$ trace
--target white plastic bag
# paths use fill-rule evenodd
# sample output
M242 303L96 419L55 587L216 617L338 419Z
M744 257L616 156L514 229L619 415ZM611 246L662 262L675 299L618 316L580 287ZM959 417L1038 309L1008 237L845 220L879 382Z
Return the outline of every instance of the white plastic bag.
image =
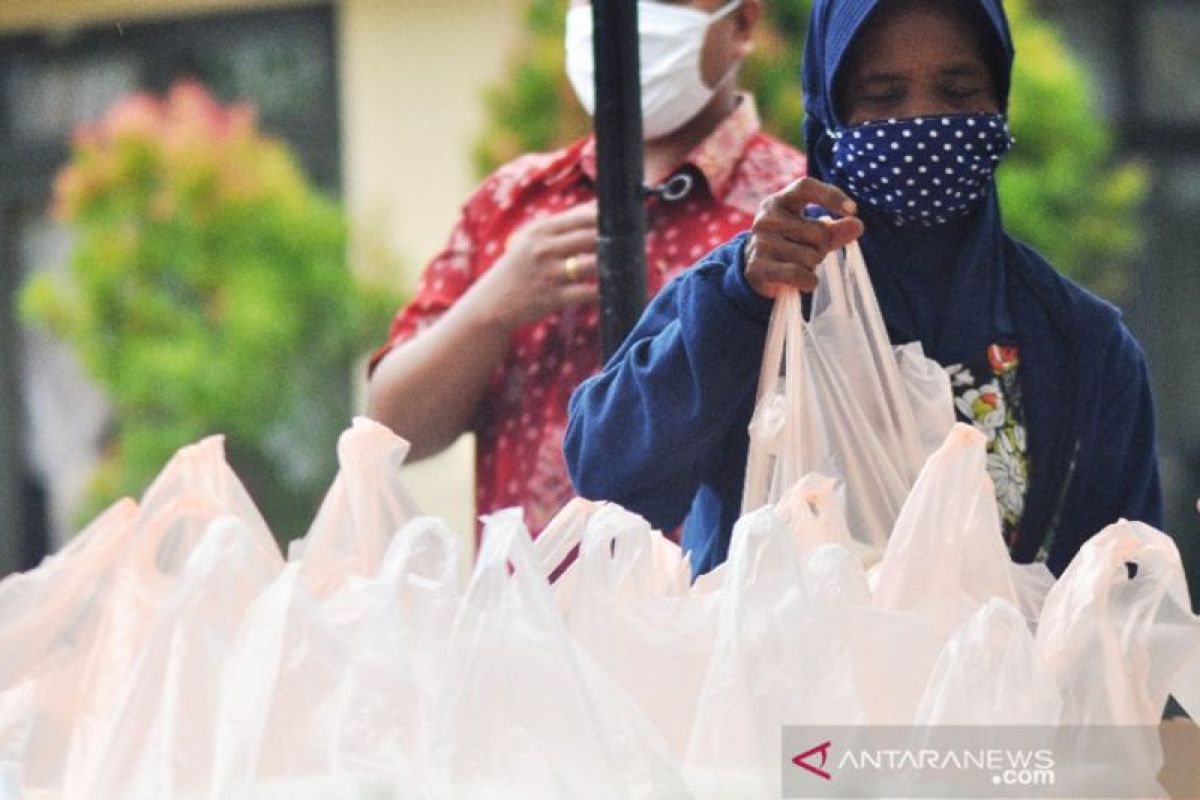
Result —
M560 610L564 615L568 613L572 605L579 572L572 568L576 558L589 518L605 504L575 497L560 510L534 541L533 546L534 557L541 566L543 574L553 583L555 600Z
M1011 566L1012 579L1017 596L1019 609L1029 625L1031 632L1036 633L1037 622L1040 618L1046 597L1057 580L1043 561L1024 564L1013 562Z
M919 344L908 344L898 352L890 343L859 247L853 244L826 257L818 269L819 285L813 297L811 320L804 321L799 292L783 292L776 300L764 352L758 402L750 426L750 445L742 513L776 502L789 487L805 475L815 471L837 479L852 538L877 550L883 547L902 504L932 447L941 442L954 420L949 380L938 365L921 356Z
M57 791L61 786L66 760L66 747L76 723L80 705L79 690L86 661L98 632L111 584L113 565L135 532L140 508L131 500L122 500L99 517L59 554L47 559L34 571L7 577L0 585L0 767L28 793L40 790Z
M1192 612L1180 556L1172 538L1140 522L1119 521L1085 542L1047 597L1037 632L1038 651L1058 681L1064 699L1063 724L1130 725L1158 725L1169 695L1200 650L1200 620Z
M397 475L409 445L380 424L356 418L352 428L344 432L337 443L340 469L305 539L292 547L287 566L250 604L223 671L224 689L217 715L212 797L222 797L296 777L320 777L349 771L340 758L348 750L339 744L338 733L353 725L359 694L351 682L359 667L354 654L372 647L394 660L396 696L405 696L415 679L398 653L396 611L374 586L393 536L416 511ZM393 593L405 589L410 570L405 565L423 563L417 543L406 538L387 567ZM435 541L432 563L438 575L443 569ZM398 762L393 772L402 773L408 762Z
M453 629L432 748L438 789L451 797L592 797L603 798L681 796L683 790L666 744L636 707L570 640L540 566L534 559L528 533L516 509L488 517L476 567Z
M35 570L11 575L0 581L0 690L9 686L50 654L58 644L64 629L90 604L113 561L127 542L140 511L134 500L124 499L105 511L61 551L48 557Z
M279 553L257 509L226 462L222 437L212 437L178 451L145 493L135 529L109 571L111 579L99 604L100 612L94 639L75 688L78 700L74 729L68 742L65 787L67 796L87 796L87 777L96 773L108 744L108 734L121 714L122 702L137 679L137 671L155 627L174 607L175 600L185 588L184 573L193 553L214 527L232 523L251 533L246 540L266 558Z
M911 724L944 645L955 630L994 596L1015 604L1015 594L1009 579L1009 559L1002 542L990 480L987 476L983 436L965 425L953 429L940 450L929 459L902 509L882 560L864 577L860 564L833 535L819 533L822 527L809 520L808 534L801 528L799 536L827 542L811 551L802 568L809 596L846 642L852 657L856 686L867 720L874 724ZM830 515L829 504L807 504L814 519ZM807 484L818 486L820 482L809 476L792 490L793 495ZM813 501L821 496L808 490Z
M837 636L843 639L851 657L854 683L866 722L877 724L908 724L942 645L929 621L918 614L875 607L864 566L871 555L862 544L850 540L829 480L810 474L787 492L776 509L788 519L800 554L804 590L813 610Z
M946 645L936 665L915 717L916 725L1055 725L1059 719L1062 703L1056 683L1036 652L1034 640L1023 615L1006 601L993 597L966 621Z
M378 580L354 581L323 604L323 613L340 628L348 651L343 657L345 667L330 701L336 705L326 729L315 732L328 743L330 772L384 781L405 788L404 797L424 796L418 789L428 784L428 734L436 714L437 686L445 672L448 638L460 600L458 540L441 520L421 517L410 521L397 533L385 556Z
M712 650L716 618L716 596L690 593L688 583L689 569L686 557L640 516L608 504L590 515L577 562L571 567L576 584L574 600L565 618L572 638L606 674L630 695L667 741L676 757L683 759L693 722L696 702Z
M68 780L68 797L201 797L210 784L216 733L215 714L222 688L222 667L250 602L284 566L274 542L262 531L254 531L234 516L214 520L184 564L177 591L168 598L152 627L121 698L97 738L100 743L97 758Z
M1104 754L1082 762L1076 770L1099 785L1132 781L1163 797L1155 782L1164 762L1159 726L1169 693L1187 679L1188 666L1200 650L1200 619L1193 616L1179 553L1172 538L1142 523L1121 520L1086 541L1047 596L1036 636L1037 651L1055 679L1064 700L1060 724L1078 726L1078 752Z
M792 724L856 724L866 721L857 688L852 652L833 617L822 613L808 598L792 532L770 507L746 514L735 526L720 603L714 651L697 704L697 712L683 770L690 789L700 798L773 797L780 795L782 726Z
M928 460L901 511L885 553L873 576L873 593L876 607L919 614L929 620L939 635L946 637L994 596L1014 606L1018 605L1008 554L1002 538L992 482L986 470L986 437L968 425L956 424L941 448Z
M857 541L851 535L838 499L839 494L835 480L816 473L809 473L783 492L775 507L778 514L792 528L802 559L807 558L815 549L824 545L835 544L855 554L864 566L872 566L882 555L882 550Z
M418 509L400 480L400 469L409 450L409 444L379 423L360 417L354 419L352 426L338 438L339 473L325 497L315 520L304 538L294 543L289 553L289 561L300 561L302 577L312 591L322 594L335 588L349 575L375 575L392 535L408 520L418 515Z

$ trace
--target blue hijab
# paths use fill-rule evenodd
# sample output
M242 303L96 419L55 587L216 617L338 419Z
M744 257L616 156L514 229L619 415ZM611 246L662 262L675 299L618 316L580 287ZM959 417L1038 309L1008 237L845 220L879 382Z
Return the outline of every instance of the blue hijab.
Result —
M900 230L892 227L880 216L859 204L866 231L860 243L893 342L901 343L919 340L929 356L946 366L979 360L990 345L1012 337L1012 323L1005 300L1005 239L994 182L981 209L958 222L932 229ZM804 125L810 176L832 181L832 142L828 132L840 125L835 106L835 82L846 54L873 11L887 0L814 0L804 58L803 77L806 116ZM990 28L985 56L994 75L1002 110L1007 109L1014 50L1010 30L1000 0L957 0L975 4Z

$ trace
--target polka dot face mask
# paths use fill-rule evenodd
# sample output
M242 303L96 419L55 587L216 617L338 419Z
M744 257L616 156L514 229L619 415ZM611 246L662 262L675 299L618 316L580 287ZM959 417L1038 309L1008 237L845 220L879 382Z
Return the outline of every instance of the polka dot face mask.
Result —
M888 216L894 225L933 227L961 219L985 200L995 169L1013 142L1004 114L972 114L877 121L831 131L835 180L856 198Z

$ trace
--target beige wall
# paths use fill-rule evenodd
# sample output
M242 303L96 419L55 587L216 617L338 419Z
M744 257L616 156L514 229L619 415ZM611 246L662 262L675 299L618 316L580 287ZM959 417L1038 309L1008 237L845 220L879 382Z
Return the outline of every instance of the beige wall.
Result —
M340 31L343 140L347 198L356 219L385 231L388 242L411 262L406 265L414 271L443 243L460 205L477 181L470 163L470 149L484 121L482 89L500 76L517 34L520 2L514 0L345 0L340 5Z
M121 22L127 20L167 19L180 15L279 6L300 6L313 4L312 0L0 0L0 32L12 32L35 29L63 28Z
M516 0L342 0L339 19L345 188L359 253L378 252L381 246L401 257L405 271L403 286L412 287L423 263L440 248L457 215L458 208L477 181L470 164L471 144L483 125L482 90L502 72L518 30L520 1ZM405 468L405 481L426 513L446 518L456 531L473 531L472 444L466 437L440 457Z

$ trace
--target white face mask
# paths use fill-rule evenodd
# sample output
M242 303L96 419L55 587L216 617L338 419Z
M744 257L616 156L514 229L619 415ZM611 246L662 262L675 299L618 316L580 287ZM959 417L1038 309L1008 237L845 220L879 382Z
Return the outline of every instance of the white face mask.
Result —
M705 85L701 73L700 57L707 29L737 7L741 0L732 0L711 14L691 8L656 2L637 2L638 12L641 101L644 140L653 140L674 132L698 114L712 98L717 88ZM587 112L594 115L593 11L589 4L569 9L566 22L566 69L573 88Z

